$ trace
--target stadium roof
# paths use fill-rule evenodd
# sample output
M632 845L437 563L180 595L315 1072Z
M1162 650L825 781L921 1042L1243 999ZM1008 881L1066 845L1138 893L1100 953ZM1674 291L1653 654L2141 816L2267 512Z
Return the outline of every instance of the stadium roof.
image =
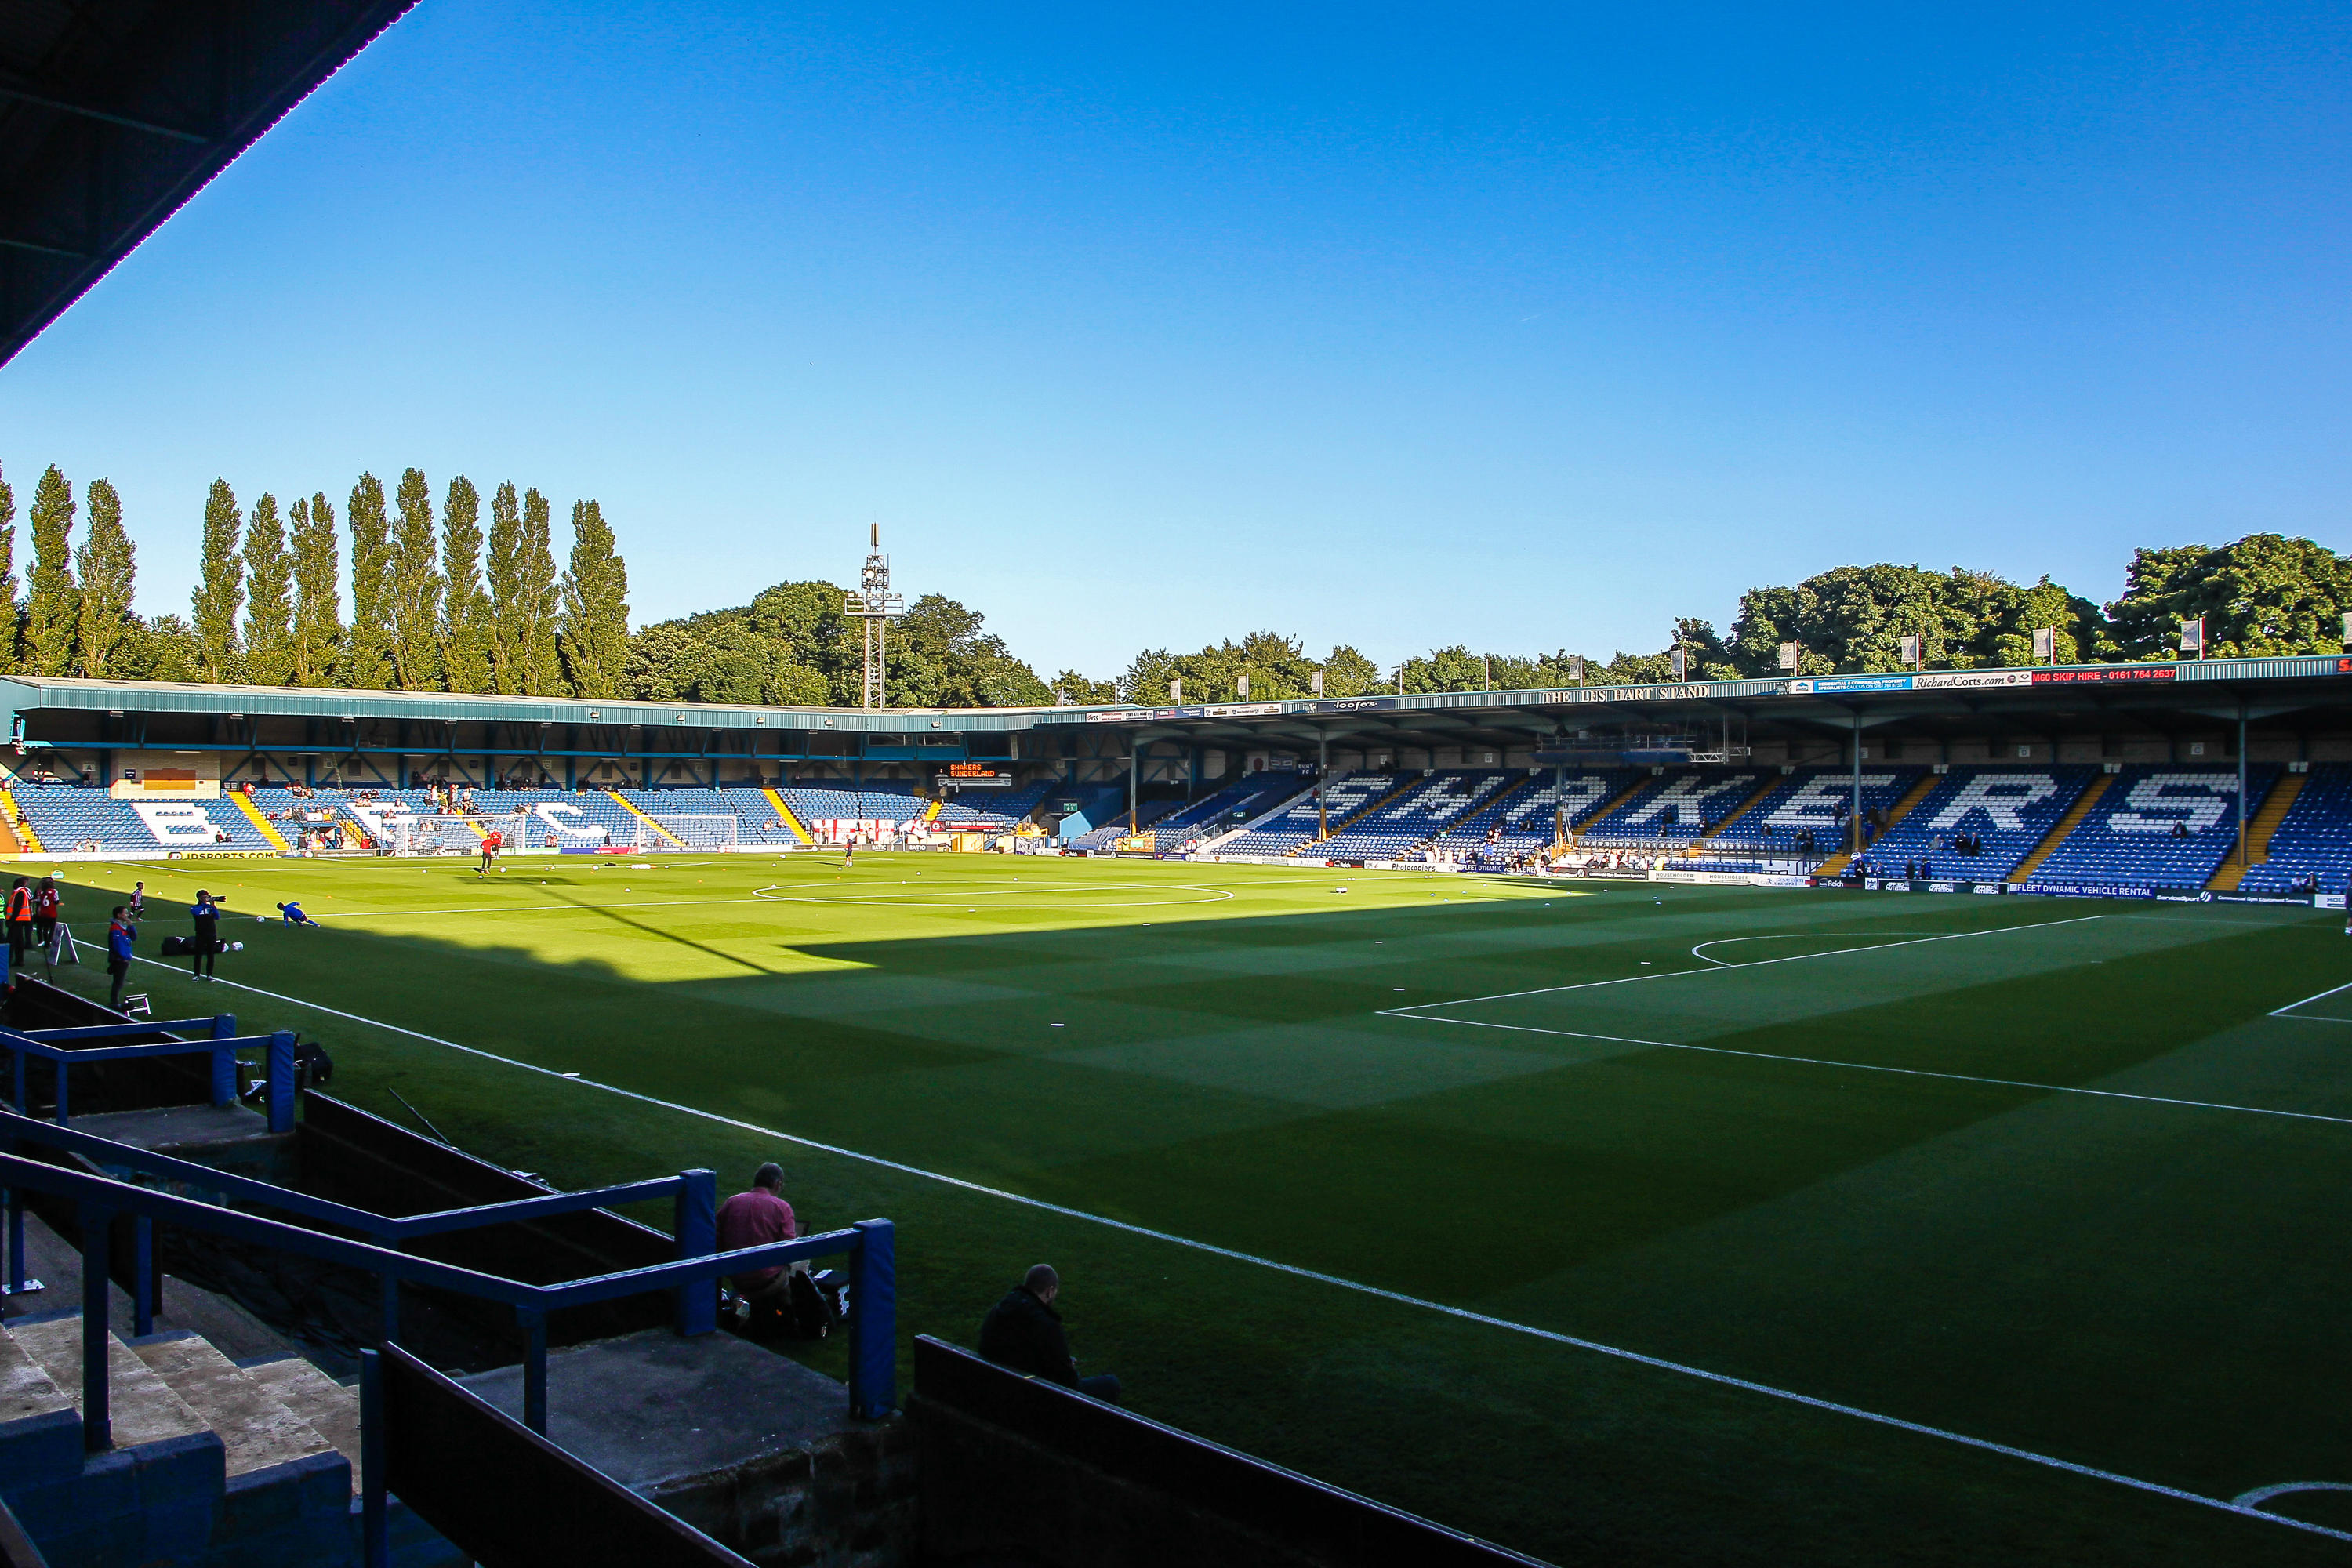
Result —
M0 8L0 363L5 363L273 124L415 3L410 0L14 0Z
M1148 707L851 710L79 679L18 675L0 678L0 702L14 718L83 713L610 727L778 732L824 731L847 735L1037 732L1174 738L1208 745L1311 749L1318 744L1526 745L1572 734L1677 731L1704 736L1735 721L1748 739L1898 729L1907 732L2174 731L2219 720L2263 721L2300 714L2352 724L2352 658L2306 657L1885 674Z

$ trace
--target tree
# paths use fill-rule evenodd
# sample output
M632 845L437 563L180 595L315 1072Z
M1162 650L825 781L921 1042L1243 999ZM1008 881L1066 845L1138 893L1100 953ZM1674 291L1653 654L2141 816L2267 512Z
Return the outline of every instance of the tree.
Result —
M388 688L393 682L388 644L391 635L390 526L383 487L372 473L362 473L348 502L347 521L352 537L352 624L343 684L352 688L376 689Z
M443 565L445 590L442 637L442 658L445 684L453 692L487 692L494 689L491 666L492 620L490 599L483 585L480 563L482 534L478 521L478 495L469 481L461 475L451 481L445 498Z
M16 506L13 489L0 478L0 672L12 672L19 668L19 609L15 572Z
M77 561L80 581L76 668L85 677L102 679L117 673L115 656L137 622L131 612L135 587L135 548L122 525L120 499L110 480L93 480L87 489L89 529Z
M28 584L26 639L33 672L47 676L68 676L73 668L79 633L78 595L71 570L70 534L76 509L72 489L59 469L52 465L41 476L28 517L35 553Z
M222 479L215 479L208 492L203 529L201 578L191 596L195 659L199 679L209 682L233 682L242 676L236 621L245 598L244 561L238 547L244 521L230 486Z
M1118 702L1116 682L1089 678L1074 669L1066 668L1050 681L1051 689L1057 694L1061 702L1073 706L1105 705Z
M614 537L595 500L575 501L572 518L574 543L562 585L562 610L559 635L565 674L575 695L607 699L618 695L626 672L628 603L625 563L616 551Z
M522 694L540 696L560 695L565 689L557 636L561 595L551 547L551 509L545 498L533 488L525 492L522 510L523 548L517 637L522 658Z
M526 679L529 609L525 603L528 542L517 490L510 481L499 484L492 498L486 577L488 606L488 659L491 689L503 695L522 693Z
M2342 651L2342 615L2352 608L2352 562L2309 540L2256 533L2219 548L2198 545L2136 551L2123 597L2106 607L2107 624L2120 657L2138 661L2176 658L2180 620L2204 618L2207 657L2274 656Z
M404 690L428 690L437 684L441 632L440 613L443 591L428 486L420 468L404 469L394 498L397 516L392 541L388 597L392 629L391 658L395 684Z
M165 681L191 681L202 679L194 632L187 619L173 613L156 616L151 624L132 617L114 658L115 672L119 679Z
M307 501L297 500L292 508L291 569L295 595L289 661L290 683L303 687L331 686L342 638L340 599L340 560L333 510L322 491Z
M1322 664L1324 678L1324 696L1330 698L1344 698L1366 695L1381 689L1382 683L1381 672L1368 657L1350 646L1339 645L1334 647Z
M245 639L247 678L258 686L289 685L293 661L292 608L292 559L287 549L275 496L266 491L256 501L247 525L245 551L248 599Z

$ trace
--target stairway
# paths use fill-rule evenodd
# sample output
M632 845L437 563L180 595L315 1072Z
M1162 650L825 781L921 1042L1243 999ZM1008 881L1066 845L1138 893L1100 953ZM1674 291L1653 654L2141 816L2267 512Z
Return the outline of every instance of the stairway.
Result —
M2013 885L2026 882L2039 865L2048 858L2090 812L2118 775L2102 773L2095 777L2084 793L2035 848L2006 879Z
M1287 854L1298 856L1334 837L1429 781L1415 773L1393 790L1370 802L1340 820L1325 822L1326 831L1293 847Z
M93 1456L81 1453L82 1319L69 1313L16 1320L0 1327L0 1473L8 1505L52 1562L113 1560L126 1533L140 1544L124 1561L212 1561L224 1551L236 1561L341 1565L355 1558L350 1511L360 1468L358 1396L299 1358L240 1367L199 1334L181 1331L106 1342L111 1447Z
M11 790L0 785L0 838L5 838L6 847L4 852L21 853L41 853L43 847L37 834L26 820Z
M1931 794L1948 776L1931 772L1922 775L1889 810L1885 826L1877 837L1882 837ZM1840 851L1817 868L1814 875L1821 878L1831 878L1841 874L1852 858L1851 851Z
M1685 854L1696 856L1700 853L1700 845L1722 833L1768 798L1782 788L1787 781L1778 776L1770 777L1753 794L1732 812L1705 830L1686 849Z
M2244 861L2233 851L2204 886L2210 891L2237 891L2247 870L2266 861L2275 832L2307 783L2309 773L2283 773L2247 824Z
M1630 803L1644 790L1660 781L1655 775L1643 775L1633 785L1586 816L1586 823L1600 822ZM1583 830L1580 826L1571 824L1569 828L1570 844L1581 843Z

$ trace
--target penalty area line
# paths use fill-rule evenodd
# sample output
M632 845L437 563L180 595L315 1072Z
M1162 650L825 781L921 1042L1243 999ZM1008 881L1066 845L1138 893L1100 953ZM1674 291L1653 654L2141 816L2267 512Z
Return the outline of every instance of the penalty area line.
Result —
M1656 1356L1433 1300L1182 1236L1112 1218L614 1086L231 980L217 984L383 1030L541 1076L939 1184L1400 1305L1812 1409L2290 1529L2352 1542L2352 1532L2317 1525L2233 1500L2203 1494ZM139 962L177 969L152 958Z

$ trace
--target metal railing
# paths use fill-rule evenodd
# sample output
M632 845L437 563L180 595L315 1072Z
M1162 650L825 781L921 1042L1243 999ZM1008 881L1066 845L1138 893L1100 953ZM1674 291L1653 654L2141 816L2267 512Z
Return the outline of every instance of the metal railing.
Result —
M714 1189L709 1172L691 1172L647 1184L672 1183L692 1224L680 1226L678 1259L556 1284L531 1285L104 1177L67 1169L12 1152L0 1152L0 1183L15 1205L19 1189L46 1193L75 1203L83 1254L83 1426L85 1447L95 1452L111 1446L107 1376L109 1238L117 1217L139 1220L142 1253L152 1259L152 1225L173 1225L375 1275L383 1282L387 1299L404 1282L509 1306L524 1338L524 1424L543 1436L547 1423L547 1319L551 1312L659 1290L676 1292L682 1335L715 1330L715 1281L722 1277L845 1253L850 1258L851 1407L860 1418L878 1418L896 1405L894 1232L890 1222L877 1218L814 1237L723 1252L714 1251L715 1218L707 1200ZM429 1225L498 1209L503 1213L470 1221L483 1225L589 1205L584 1193L411 1217ZM318 1201L272 1188L282 1198ZM216 1185L226 1173L205 1170Z
M233 1104L236 1094L236 1054L238 1049L262 1049L267 1055L268 1125L273 1134L292 1131L295 1096L293 1064L295 1034L286 1031L236 1037L235 1016L224 1014L203 1018L12 1031L0 1029L0 1047L13 1055L13 1106L20 1115L27 1110L29 1061L35 1058L50 1061L55 1070L54 1119L60 1126L68 1123L69 1068L113 1061L186 1056L209 1056L211 1104ZM64 1048L68 1043L164 1032L177 1029L204 1029L207 1037Z

